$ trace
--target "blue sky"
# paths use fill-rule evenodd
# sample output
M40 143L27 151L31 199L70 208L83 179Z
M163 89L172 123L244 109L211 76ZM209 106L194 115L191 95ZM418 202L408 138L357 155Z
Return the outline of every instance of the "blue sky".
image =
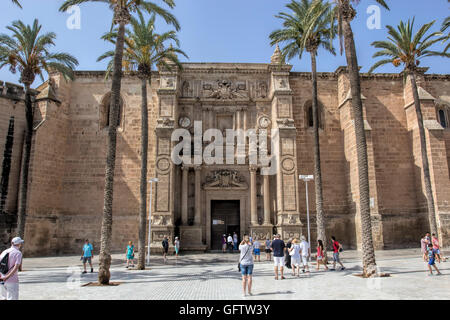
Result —
M281 11L286 11L285 6L289 0L176 0L177 6L173 12L179 20L182 28L179 34L182 49L188 54L191 62L239 62L262 63L269 62L274 49L269 43L268 36L271 31L280 27L282 23L273 16ZM57 12L63 0L22 0L23 10L13 5L10 0L0 0L2 4L0 14L0 33L8 33L6 26L16 19L20 19L30 25L34 18L38 18L44 30L56 32L57 36L55 51L70 52L80 61L79 70L103 70L106 63L96 63L97 57L112 47L98 38L110 27L112 14L105 4L97 3L88 3L81 5L81 29L70 29L65 25L70 14ZM399 21L415 16L417 26L437 19L434 30L438 30L445 17L449 15L450 3L446 0L388 0L391 12L381 9L381 29L369 29L366 23L371 14L365 13L368 7L375 4L375 0L363 0L357 5L358 15L352 25L354 30L359 62L364 73L374 62L371 57L375 51L370 45L373 41L385 39L387 32L385 25L397 25ZM318 63L318 71L333 71L339 66L346 64L344 56L333 56L325 52L319 52ZM429 73L437 73L446 74L450 73L450 65L447 59L439 58L429 58L421 62L423 66L430 66ZM302 60L294 59L290 61L294 71L310 71L310 58L305 54ZM0 81L18 82L18 75L12 75L6 67L0 70ZM399 72L402 70L387 65L376 72ZM161 32L169 29L162 21L158 21L158 30ZM34 84L34 88L40 83L38 78ZM158 4L162 1L155 0Z

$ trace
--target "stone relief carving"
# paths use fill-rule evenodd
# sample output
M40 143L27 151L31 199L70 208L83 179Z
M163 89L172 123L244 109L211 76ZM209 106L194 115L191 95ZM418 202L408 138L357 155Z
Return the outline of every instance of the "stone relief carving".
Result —
M257 88L257 98L266 98L267 96L267 87L268 89L266 82L260 82Z
M169 118L164 118L160 119L157 119L157 127L161 127L170 128L174 127L174 120Z
M161 215L155 215L157 216L152 216L152 217L151 221L152 225L159 226L165 226L170 225L172 224L171 219L172 218L167 216Z
M212 171L210 175L206 179L206 183L202 186L206 189L220 189L224 188L241 189L248 189L248 186L243 177L239 175L238 171L234 170L222 169L224 170L218 170Z
M182 86L182 96L185 97L192 97L193 95L193 89L192 89L189 81L184 81L183 85Z
M229 99L240 98L248 98L248 94L246 90L246 85L241 83L242 84L234 84L228 80L217 81L217 86L214 87L210 84L204 84L203 88L205 92L205 96L208 98L212 98L220 100L221 99L225 100Z
M267 238L271 239L271 236L269 232L266 233L262 232L253 232L252 234L252 238L255 240L266 240Z
M162 81L162 88L174 88L175 84L174 79L172 78L163 78Z
M258 124L259 128L266 129L270 127L271 123L271 121L268 116L264 115L261 115L258 120Z
M295 126L294 120L293 119L289 119L285 118L287 119L278 119L277 121L279 129L280 128L294 128Z

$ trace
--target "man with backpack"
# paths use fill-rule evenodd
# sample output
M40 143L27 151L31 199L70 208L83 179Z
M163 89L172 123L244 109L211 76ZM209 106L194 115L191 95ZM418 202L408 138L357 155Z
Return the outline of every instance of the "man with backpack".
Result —
M20 267L22 263L22 254L20 249L24 241L20 237L16 237L11 240L12 247L2 252L0 256L0 278L1 296L1 300L19 300L19 283L18 272Z
M332 237L333 253L333 268L330 270L334 271L336 266L336 263L339 263L341 266L341 270L345 270L345 268L341 261L340 260L339 253L343 251L342 246L336 239L333 235Z

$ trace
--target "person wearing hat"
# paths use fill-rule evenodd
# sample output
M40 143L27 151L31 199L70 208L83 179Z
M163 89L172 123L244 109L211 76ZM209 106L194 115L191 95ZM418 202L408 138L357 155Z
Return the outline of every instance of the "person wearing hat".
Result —
M22 263L22 253L20 249L24 241L20 237L16 237L11 240L12 247L2 252L0 256L0 261L4 261L3 260L7 254L8 256L8 270L5 274L1 273L0 274L1 300L19 300L19 281L18 272L20 267Z

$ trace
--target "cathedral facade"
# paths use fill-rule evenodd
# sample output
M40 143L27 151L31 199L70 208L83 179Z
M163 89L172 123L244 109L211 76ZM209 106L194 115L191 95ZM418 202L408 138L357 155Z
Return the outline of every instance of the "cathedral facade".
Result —
M278 232L286 239L307 233L307 206L305 184L298 176L314 172L310 73L291 71L291 66L280 61L280 54L277 50L269 63L184 63L182 69L153 71L151 85L148 89L149 105L149 177L159 179L152 185L151 220L152 247L159 250L162 238L179 236L184 250L213 250L221 248L221 235L235 232L242 236L246 233L263 240ZM67 82L58 74L50 74L50 80L36 89L32 156L30 169L26 234L26 250L28 255L48 255L78 252L86 238L99 247L102 214L108 120L111 82L104 79L105 72L77 71L74 81ZM370 199L374 244L377 249L417 247L421 237L429 229L417 121L410 84L399 74L361 74L363 107L369 160ZM359 196L355 134L350 86L346 68L341 67L334 72L318 73L321 163L327 235L336 237L348 248L359 248L361 244L358 210ZM129 240L137 242L139 217L141 80L128 73L122 80L121 105L118 132L113 211L113 249L121 251ZM438 224L442 245L450 246L450 128L450 75L429 75L421 68L418 83L425 128ZM15 229L25 119L22 88L12 84L2 83L0 101L0 159L2 163L2 218L0 228L4 243ZM244 155L237 155L232 162L212 163L189 161L180 164L173 162L173 151L178 143L173 134L181 128L193 137L198 123L204 140L193 144L187 158L202 155L210 143L204 136L211 128L225 135L228 130L248 132L276 132L276 136L270 133L266 144L246 138L242 144ZM251 161L252 149L270 154L276 172L264 174L266 164ZM309 185L311 240L316 240L314 180Z

